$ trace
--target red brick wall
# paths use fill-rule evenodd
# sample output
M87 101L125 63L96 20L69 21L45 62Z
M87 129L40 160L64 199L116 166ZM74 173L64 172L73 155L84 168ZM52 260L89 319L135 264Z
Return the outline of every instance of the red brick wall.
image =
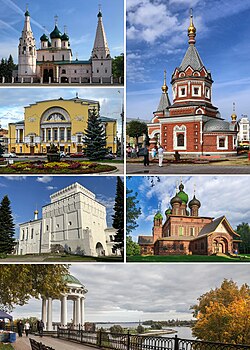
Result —
M198 236L199 233L204 226L212 221L212 219L210 218L198 218L189 216L185 217L177 216L170 216L168 223L168 225L164 225L163 228L163 237L166 237L168 228L169 228L171 232L170 233L171 236L179 236L179 227L182 226L183 228L183 237L187 236L191 236L191 229L193 226L194 230L194 237Z
M154 246L153 244L149 244L147 245L140 245L140 254L143 255L154 255Z
M159 240L155 243L154 252L154 254L157 255L187 255L190 253L189 248L189 242L187 241L181 241L175 240L171 241Z

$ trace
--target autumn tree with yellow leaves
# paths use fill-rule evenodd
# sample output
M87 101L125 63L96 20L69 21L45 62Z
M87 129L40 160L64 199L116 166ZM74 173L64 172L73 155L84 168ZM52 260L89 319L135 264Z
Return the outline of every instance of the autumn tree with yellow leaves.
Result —
M244 283L240 288L234 281L225 279L219 288L212 289L198 298L198 303L190 308L194 310L193 314L197 321L192 328L193 335L201 340L208 341L229 343L238 344L246 344L250 345L250 289L248 285Z
M58 298L66 289L66 283L64 277L65 275L69 274L68 266L61 264L47 265L49 264L17 264L9 265L0 265L0 309L7 311L11 311L16 305L23 305L27 303L30 298L40 298L41 295L47 297Z

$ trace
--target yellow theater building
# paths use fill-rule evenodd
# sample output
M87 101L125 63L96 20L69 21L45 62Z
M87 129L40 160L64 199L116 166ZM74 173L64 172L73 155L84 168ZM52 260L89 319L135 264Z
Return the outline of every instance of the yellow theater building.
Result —
M98 101L83 99L76 97L71 99L65 99L61 98L54 100L40 101L25 107L24 120L19 122L9 124L9 144L8 148L9 152L14 152L18 155L39 155L46 154L49 148L51 143L56 144L59 150L70 154L83 151L84 146L83 141L84 132L87 128L87 123L89 114L93 109L100 110L100 105ZM107 148L113 153L117 152L117 120L105 117L100 117L104 129L106 133L107 141Z

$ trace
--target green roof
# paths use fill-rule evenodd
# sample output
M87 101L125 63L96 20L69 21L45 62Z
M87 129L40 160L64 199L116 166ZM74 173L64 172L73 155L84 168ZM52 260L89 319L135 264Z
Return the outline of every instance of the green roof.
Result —
M169 208L165 211L165 215L168 215L172 213L172 212L171 208Z
M61 38L61 40L68 41L69 41L69 36L65 33L64 33Z
M163 217L161 213L159 212L157 212L154 217L154 219L163 219Z
M188 195L183 191L184 187L185 186L181 183L179 187L179 191L180 190L177 194L177 195L182 201L183 202L187 204L189 199L188 200Z
M44 34L40 37L40 41L49 41L49 38L45 35L47 34Z
M56 24L54 29L50 34L50 38L52 39L57 38L61 38L62 34L59 30Z
M66 281L68 283L77 284L83 286L83 285L77 278L72 275L69 274L64 276L64 281Z

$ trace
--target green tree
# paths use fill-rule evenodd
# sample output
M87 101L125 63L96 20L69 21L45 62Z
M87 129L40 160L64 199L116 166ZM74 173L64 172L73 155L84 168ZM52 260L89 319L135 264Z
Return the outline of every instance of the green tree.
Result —
M139 202L137 199L137 193L136 191L133 195L133 190L131 190L127 189L126 211L126 231L127 235L131 234L132 231L138 226L137 221L138 218L141 214L141 208L137 206Z
M115 237L115 242L117 242L114 246L115 249L120 249L123 255L124 241L124 184L120 177L117 177L116 192L115 202L114 209L114 215L112 216L113 220L113 227L118 230L117 231Z
M199 339L206 341L214 341L238 344L246 344L250 345L250 316L249 312L250 308L250 290L249 286L245 284L240 287L239 288L234 281L225 279L222 283L220 287L211 290L198 298L198 304L191 307L194 310L193 315L198 319L192 329L193 335Z
M129 122L126 127L126 132L129 137L137 138L136 139L136 143L138 146L138 141L139 137L145 134L146 136L147 134L147 124L138 120L133 120Z
M113 77L115 78L124 77L124 55L123 53L118 56L115 56L112 61L112 69Z
M66 291L66 283L64 278L68 273L68 266L61 264L44 265L30 264L19 264L11 265L8 264L0 266L0 308L10 312L16 305L23 305L27 303L31 297L39 299L41 295L47 297L57 298Z
M246 254L250 253L250 227L248 223L244 223L243 221L243 223L237 226L236 231L240 236L240 238L242 241L239 246L240 253L242 253Z
M111 334L113 338L119 337L120 334L124 334L124 330L125 331L123 327L119 325L112 325L114 326L110 327L110 329L109 329Z
M3 198L0 205L0 253L3 253L10 254L13 252L15 244L15 238L14 240L15 230L15 225L14 225L12 213L10 205L10 201L7 195L3 197Z
M107 153L106 142L107 137L106 137L104 128L99 118L99 114L97 110L93 109L89 114L87 128L85 131L85 135L84 136L83 141L85 145L86 146L84 150L86 155L90 160L94 160L103 159Z
M138 334L140 334L144 333L145 329L142 325L138 325L137 329L136 329Z
M7 77L8 82L12 82L11 81L13 74L13 70L17 69L17 67L14 63L12 55L10 55L7 62L6 75L6 79Z
M128 236L126 239L126 254L127 256L131 256L140 255L140 248L139 244L133 241L131 236Z

